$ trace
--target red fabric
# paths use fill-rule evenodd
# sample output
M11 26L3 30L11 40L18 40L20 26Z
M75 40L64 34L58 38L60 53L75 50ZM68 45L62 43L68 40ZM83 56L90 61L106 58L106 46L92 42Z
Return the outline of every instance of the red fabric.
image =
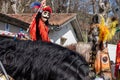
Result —
M120 64L120 40L118 44L117 43L116 55L116 59L115 72L115 76L117 77L118 72Z
M44 11L48 11L48 12L52 13L52 10L50 6L45 6L45 7L41 9Z
M42 20L40 18L39 22L39 26L38 24L39 29L39 33L41 37L42 41L50 42L50 40L48 36L48 28ZM37 40L36 35L36 20L34 18L32 22L30 25L30 34L31 38L33 41Z

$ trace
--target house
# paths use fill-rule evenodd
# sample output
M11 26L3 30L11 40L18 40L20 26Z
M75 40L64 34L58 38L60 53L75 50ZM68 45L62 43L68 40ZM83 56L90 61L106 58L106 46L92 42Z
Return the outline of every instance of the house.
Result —
M79 41L83 41L83 38L81 32L81 28L76 17L77 14L75 13L52 13L50 19L49 18L50 30L49 36L51 40L51 41L60 45L64 45L62 46L68 45L73 43L77 43ZM0 13L0 30L4 31L8 31L13 33L17 33L22 29L23 32L27 33L26 31L29 26L30 22L31 24L32 18L32 14L26 14L28 13L24 14L4 14Z
M5 37L3 38L7 37L12 38L16 36L16 34L20 32L21 31L25 32L26 31L26 27L23 26L28 26L28 24L24 22L14 18L10 17L6 14L4 14L0 13L0 37Z

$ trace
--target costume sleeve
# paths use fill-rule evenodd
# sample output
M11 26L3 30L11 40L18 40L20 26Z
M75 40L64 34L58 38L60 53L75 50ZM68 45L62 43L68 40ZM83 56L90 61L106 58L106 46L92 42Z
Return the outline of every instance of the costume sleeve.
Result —
M33 20L29 27L30 29L29 33L31 38L33 41L36 40L36 22L34 18Z

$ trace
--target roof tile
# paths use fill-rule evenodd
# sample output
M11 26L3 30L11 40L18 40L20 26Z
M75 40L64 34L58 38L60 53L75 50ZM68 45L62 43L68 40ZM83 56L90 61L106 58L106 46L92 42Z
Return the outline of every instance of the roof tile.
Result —
M58 25L59 26L63 24L72 18L76 16L76 13L52 13L50 18L49 21L50 25ZM18 19L26 23L29 23L30 24L32 20L32 14L28 13L24 14L8 14L8 16Z

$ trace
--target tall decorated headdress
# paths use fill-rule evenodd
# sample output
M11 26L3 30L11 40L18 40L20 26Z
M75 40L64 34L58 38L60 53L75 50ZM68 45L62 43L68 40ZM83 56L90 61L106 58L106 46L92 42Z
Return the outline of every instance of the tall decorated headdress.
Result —
M49 6L45 6L41 9L44 11L49 11L47 12L52 13L52 8Z
M38 8L39 9L41 5L41 3L37 1L33 2L32 2L30 6L30 8Z

